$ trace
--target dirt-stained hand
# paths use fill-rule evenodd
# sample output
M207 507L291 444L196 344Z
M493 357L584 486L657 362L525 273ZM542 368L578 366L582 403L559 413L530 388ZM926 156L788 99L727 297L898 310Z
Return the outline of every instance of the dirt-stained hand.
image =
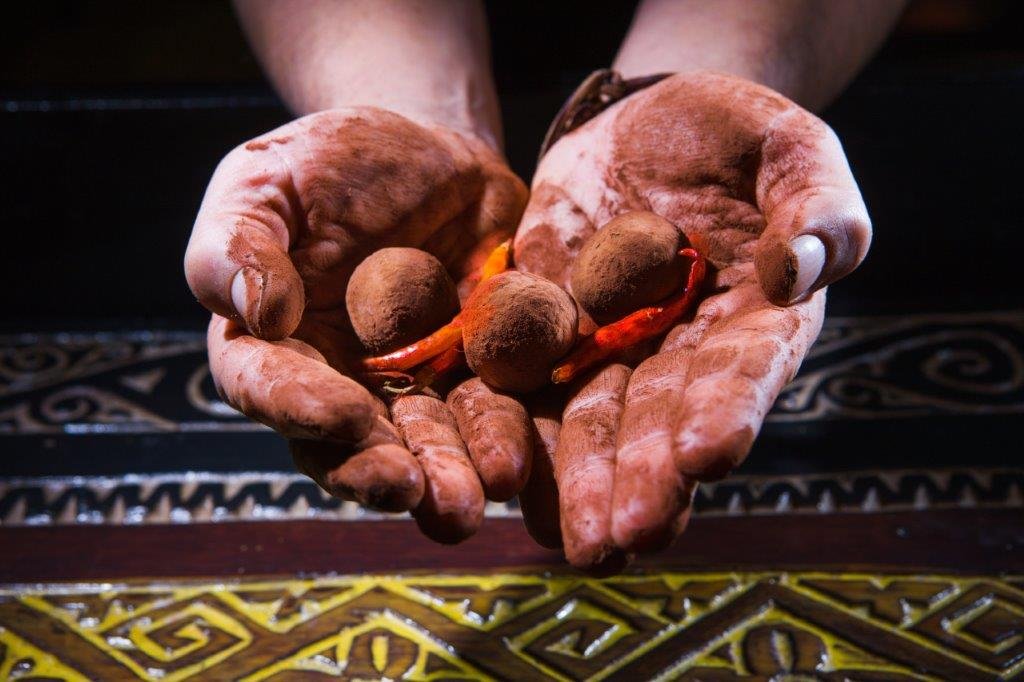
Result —
M439 126L425 127L391 112L369 107L332 110L306 116L230 151L215 171L200 209L185 258L185 270L190 287L201 303L213 313L208 339L211 370L219 391L229 404L289 437L296 465L331 493L388 511L411 510L425 533L440 541L455 542L475 532L483 517L484 489L468 455L479 443L461 438L455 418L443 400L425 395L400 399L389 409L351 376L362 351L348 319L345 303L346 284L356 266L371 252L389 246L412 246L431 252L444 263L464 294L476 269L493 247L513 231L526 202L526 189L497 152L478 139Z
M561 414L560 435L555 446L550 409L544 418L547 434L535 457L552 459L534 471L554 473L559 499L524 508L528 525L545 545L559 541L540 516L560 513L560 534L568 559L576 566L598 572L620 571L630 554L663 549L685 527L696 482L723 477L745 458L764 418L783 386L793 377L824 319L825 286L854 270L866 254L872 234L868 215L838 139L823 121L771 90L738 78L710 73L675 75L614 105L555 144L543 159L534 180L532 195L514 243L517 266L569 287L572 261L586 239L614 216L629 210L648 210L665 217L691 237L713 266L708 293L692 318L675 328L633 368L629 358L581 378L571 389ZM555 490L543 482L530 488Z

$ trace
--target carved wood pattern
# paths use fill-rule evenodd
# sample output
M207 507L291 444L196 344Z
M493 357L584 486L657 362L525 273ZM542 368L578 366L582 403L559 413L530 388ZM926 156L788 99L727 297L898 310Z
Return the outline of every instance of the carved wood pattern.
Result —
M171 474L126 474L115 476L34 477L0 480L0 526L45 525L129 525L203 523L238 521L280 521L310 519L361 521L402 518L408 516L377 513L328 495L303 475L273 472L205 473L187 472ZM820 473L767 476L733 476L723 481L699 486L693 504L698 516L728 516L851 513L879 513L941 509L999 508L1024 509L1024 469L962 469L958 468ZM488 518L519 518L519 506L514 502L488 504L485 511Z
M823 573L646 573L598 580L571 575L534 575L519 573L364 576L254 581L215 580L159 583L53 584L8 587L0 592L0 679L219 679L258 680L324 679L707 680L774 679L841 680L1018 680L1024 673L1024 586L1021 578Z
M923 314L894 317L829 318L796 379L784 390L768 419L768 423L795 423L836 419L872 419L947 415L1024 414L1024 310L956 314ZM206 363L204 332L194 331L141 331L118 333L25 334L0 337L0 435L260 431L264 427L244 419L216 396Z

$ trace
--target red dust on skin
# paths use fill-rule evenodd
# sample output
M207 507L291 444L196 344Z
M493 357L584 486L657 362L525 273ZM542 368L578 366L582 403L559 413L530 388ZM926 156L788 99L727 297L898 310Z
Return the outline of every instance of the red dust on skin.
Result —
M669 543L685 523L695 480L719 477L743 460L763 419L785 382L792 377L821 327L825 293L820 291L787 307L798 267L788 243L799 233L821 238L827 255L825 271L814 285L821 285L848 271L866 252L870 230L863 204L837 139L824 123L778 94L742 79L720 74L696 73L675 75L624 100L561 139L541 161L534 179L534 192L516 238L518 267L563 282L587 232L583 228L559 230L556 215L579 215L574 224L600 225L624 211L645 210L660 215L684 231L709 262L708 282L698 308L668 331L653 355L636 366L623 396L625 406L617 430L615 485L611 501L613 542L625 551L652 551ZM613 371L607 365L594 374Z
M525 409L519 401L511 397L494 391L478 378L473 378L461 384L448 394L447 401L481 480L488 500L503 501L510 499L524 487L530 473L533 436Z
M629 368L620 364L613 364L577 383L569 396L562 417L562 427L554 460L560 506L561 529L567 560L575 566L599 576L621 571L628 561L628 557L614 545L611 535L611 498L615 467L616 427L623 409L622 397L630 376Z
M513 233L526 202L528 192L498 153L479 140L438 127L424 127L384 110L362 107L323 112L300 119L231 152L218 167L197 220L186 264L190 285L204 305L234 322L215 316L211 329L210 356L215 382L234 406L294 439L299 453L315 442L332 452L331 459L306 460L305 471L336 493L387 509L418 507L423 493L424 473L401 441L370 438L382 428L372 415L373 396L342 373L357 363L362 354L342 303L348 278L357 263L381 246L402 245L429 248L452 275L462 278L484 260L495 244ZM247 286L234 313L231 282L236 278ZM240 318L256 337L235 329Z
M411 395L398 398L392 405L392 416L407 445L426 473L426 486L422 501L411 513L424 534L438 542L449 544L461 542L475 533L483 522L485 501L484 492L454 418L444 402L434 397L425 395Z
M292 136L288 135L270 137L269 139L258 139L250 141L244 145L244 149L248 151L264 151L268 149L273 145L281 145L286 144L292 140Z
M530 397L527 408L533 423L533 450L530 476L525 486L518 495L524 523L529 534L541 546L554 549L562 546L560 525L558 489L554 469L554 461L561 425L561 410L564 399L559 390L539 392Z
M245 333L233 322L215 316L208 331L208 341L211 371L224 400L248 416L277 430L287 437L323 439L336 442L353 443L369 436L373 422L372 406L373 396L357 383L339 374L325 363L323 355L301 341L290 339L274 342L261 341Z
M547 183L540 183L535 187L526 213L523 217L523 225L529 225L529 229L522 229L517 233L514 246L516 264L519 269L544 277L565 288L569 286L567 263L573 262L579 250L595 231L594 225L584 212L563 189Z
M425 481L422 469L404 445L398 430L387 419L387 409L378 399L373 401L377 412L370 433L359 442L348 446L321 440L291 440L290 447L293 459L298 469L312 478L323 488L335 496L356 501L365 506L391 512L407 511L416 507L423 497Z

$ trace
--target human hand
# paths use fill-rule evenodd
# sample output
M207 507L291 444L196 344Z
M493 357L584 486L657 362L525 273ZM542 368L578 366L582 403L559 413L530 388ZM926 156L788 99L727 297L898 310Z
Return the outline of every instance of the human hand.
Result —
M380 108L354 107L308 115L243 145L229 153L215 171L200 209L185 258L186 277L194 294L213 314L207 337L211 371L219 392L230 405L288 437L296 465L331 493L388 511L411 510L426 534L443 542L459 541L476 530L483 517L484 493L450 409L434 395L401 398L389 409L351 376L362 351L354 334L345 307L346 284L354 269L367 254L388 246L415 246L437 256L459 284L462 295L472 286L473 273L492 248L512 231L526 201L526 189L497 152L476 137L439 126L425 126ZM469 432L476 417L459 413Z
M705 297L691 319L675 327L634 370L624 363L611 364L578 380L567 394L561 414L550 402L534 418L547 436L534 463L536 472L551 471L557 483L558 502L541 499L554 494L554 486L538 482L524 511L528 527L544 545L563 543L567 559L578 567L604 573L621 570L630 554L664 549L685 527L696 482L721 478L742 461L780 390L795 374L823 321L826 285L851 272L866 255L871 235L870 221L838 139L822 121L771 90L742 79L708 72L673 76L614 105L555 144L544 157L535 176L531 198L514 243L517 266L568 287L572 261L585 239L614 216L629 210L648 210L663 216L685 232L712 265ZM547 521L558 508L560 528Z

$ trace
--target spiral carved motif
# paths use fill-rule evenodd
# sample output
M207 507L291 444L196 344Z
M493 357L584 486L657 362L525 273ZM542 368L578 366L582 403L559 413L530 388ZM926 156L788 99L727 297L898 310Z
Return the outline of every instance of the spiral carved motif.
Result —
M827 418L881 418L946 414L999 414L1024 412L1024 313L1000 313L991 315L931 316L876 320L851 319L829 320L820 338L796 379L784 389L767 420L777 422L795 422Z
M949 315L913 315L894 318L835 318L828 320L799 375L782 392L767 422L804 422L825 419L878 419L914 416L1024 413L1024 311ZM187 431L191 432L254 431L266 428L247 421L218 398L205 361L205 336L200 332L138 332L122 334L36 335L0 337L0 435L59 433Z

